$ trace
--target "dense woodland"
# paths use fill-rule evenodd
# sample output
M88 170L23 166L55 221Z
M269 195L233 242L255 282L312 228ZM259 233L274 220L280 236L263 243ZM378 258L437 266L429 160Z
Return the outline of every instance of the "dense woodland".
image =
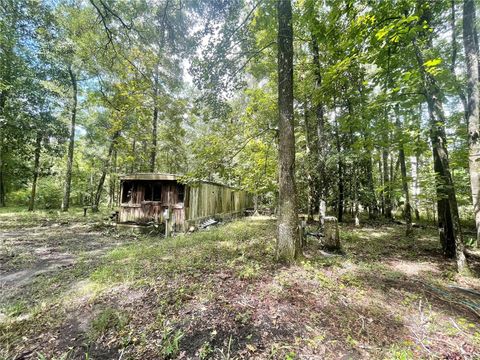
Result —
M471 245L478 239L461 235L463 223L474 224L480 232L479 114L479 51L475 0L395 0L389 1L359 0L295 1L262 1L168 0L160 1L60 0L56 1L0 0L0 205L67 210L74 206L111 207L118 205L118 175L139 172L183 173L186 182L198 179L214 180L248 190L255 196L255 207L275 209L278 215L278 258L288 260L300 255L297 212L304 213L312 221L323 206L341 222L360 222L367 219L404 219L407 235L413 231L412 222L428 221L438 223L439 237L445 256L456 259L459 270L466 269L464 244Z

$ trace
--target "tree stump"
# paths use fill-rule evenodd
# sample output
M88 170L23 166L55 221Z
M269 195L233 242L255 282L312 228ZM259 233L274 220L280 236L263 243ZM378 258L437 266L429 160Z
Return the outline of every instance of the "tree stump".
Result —
M332 216L326 216L324 219L324 244L325 248L329 250L340 251L341 249L339 233L338 222L337 218Z

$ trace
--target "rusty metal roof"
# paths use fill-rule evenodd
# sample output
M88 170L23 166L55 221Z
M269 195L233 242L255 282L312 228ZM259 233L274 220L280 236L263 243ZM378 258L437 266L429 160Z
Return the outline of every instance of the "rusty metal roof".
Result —
M120 180L172 180L170 181L180 180L181 176L180 175L164 173L137 173L133 174L125 175L120 176Z

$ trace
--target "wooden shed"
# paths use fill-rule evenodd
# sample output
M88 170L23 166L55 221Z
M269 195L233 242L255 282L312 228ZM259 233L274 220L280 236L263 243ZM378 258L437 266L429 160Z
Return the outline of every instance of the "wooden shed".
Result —
M191 225L195 225L208 218L223 218L243 215L246 208L251 207L252 203L252 197L244 191L220 184L206 181L200 181L187 185L180 182L180 176L172 174L140 173L120 177L120 208L118 216L119 223L145 224L152 222L164 224L166 213L169 218L169 223L172 231L187 231Z

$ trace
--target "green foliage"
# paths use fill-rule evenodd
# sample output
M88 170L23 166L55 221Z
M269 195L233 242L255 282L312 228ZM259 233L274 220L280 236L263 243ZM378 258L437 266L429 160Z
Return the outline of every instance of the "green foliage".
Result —
M177 357L179 353L179 347L180 341L184 335L181 330L176 330L173 328L166 326L162 332L161 349L161 355L166 359L171 359Z
M60 207L62 199L63 194L61 185L53 178L44 178L39 181L38 185L38 203L41 208L50 209L56 209Z

